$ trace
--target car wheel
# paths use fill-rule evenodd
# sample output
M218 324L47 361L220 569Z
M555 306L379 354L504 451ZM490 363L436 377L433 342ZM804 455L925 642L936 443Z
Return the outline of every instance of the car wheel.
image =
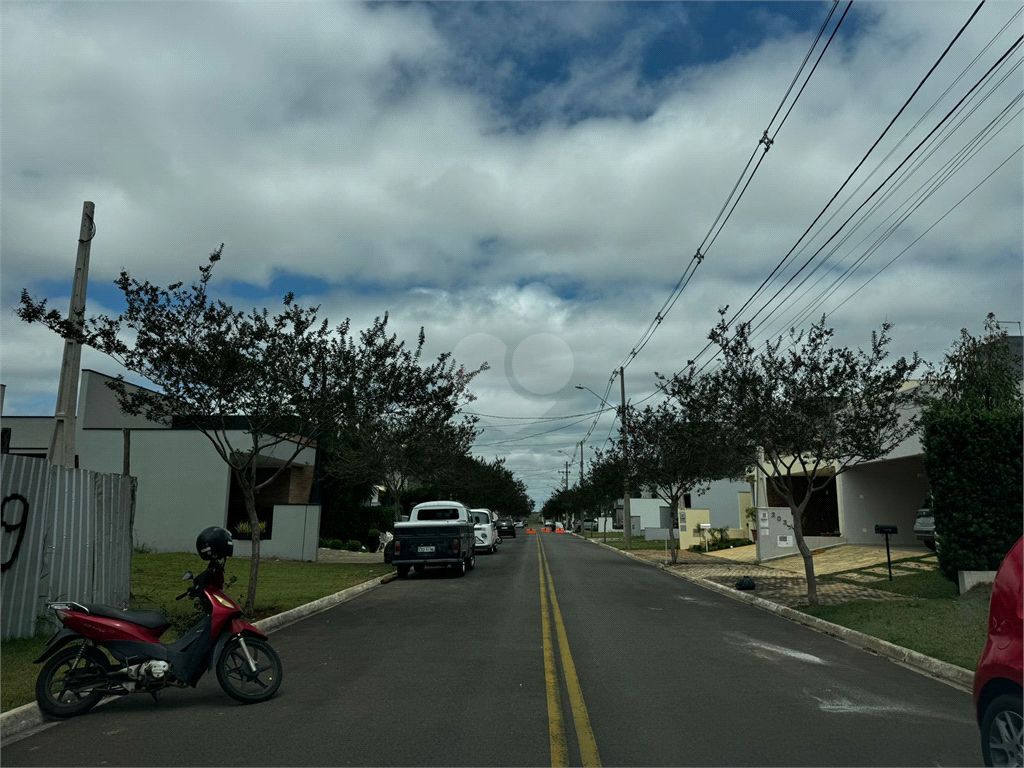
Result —
M471 570L475 568L475 554L471 554L466 560L466 569Z
M460 559L457 563L452 566L454 571L454 576L459 577L465 575L466 571L466 563L464 559Z
M925 539L924 542L925 546L931 551L935 551L936 549L935 541L932 539Z
M1020 695L1007 693L996 697L986 708L981 724L981 742L984 765L989 766L1020 766L1024 757L1024 718L1022 718L1022 701Z

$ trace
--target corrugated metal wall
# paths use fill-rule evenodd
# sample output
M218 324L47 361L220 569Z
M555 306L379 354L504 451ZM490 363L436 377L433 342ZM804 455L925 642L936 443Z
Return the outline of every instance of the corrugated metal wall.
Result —
M3 496L2 592L2 637L31 637L47 601L62 599L127 606L130 590L130 570L136 482L132 477L56 467L45 460L4 454L0 474L0 492Z

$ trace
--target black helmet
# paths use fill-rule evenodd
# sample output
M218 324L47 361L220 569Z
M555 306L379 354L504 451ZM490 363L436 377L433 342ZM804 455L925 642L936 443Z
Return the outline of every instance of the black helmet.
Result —
M214 526L206 529L199 534L196 541L196 549L202 559L207 560L225 558L233 555L233 540L230 532L221 527Z

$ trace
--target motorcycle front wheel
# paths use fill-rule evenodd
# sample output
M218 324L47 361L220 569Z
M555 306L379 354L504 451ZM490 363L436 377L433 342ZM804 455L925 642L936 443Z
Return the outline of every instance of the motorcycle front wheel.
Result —
M244 642L256 666L255 672L251 669L239 637L229 641L218 660L216 668L218 682L227 694L238 701L246 704L260 702L272 697L281 685L283 669L279 656L268 642L260 638L246 637Z
M63 648L46 662L36 681L36 697L39 708L50 717L66 718L83 714L93 708L104 695L100 690L106 685L110 663L101 650L91 646L83 647L79 658L80 645Z

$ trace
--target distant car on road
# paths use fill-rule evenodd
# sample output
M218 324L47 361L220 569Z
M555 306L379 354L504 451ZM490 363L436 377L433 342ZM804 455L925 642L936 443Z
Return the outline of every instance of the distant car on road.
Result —
M484 508L470 510L474 525L475 545L477 549L492 553L496 552L499 537L489 509Z
M517 534L512 520L508 518L501 518L498 523L497 527L498 535L501 537L506 537L515 538Z
M1024 568L1023 539L1019 539L1004 559L995 577L991 596L987 640L977 665L974 678L973 692L977 721L979 725L983 760L986 766L1024 766L1024 717L1022 713L1022 696L1024 692L1022 669L1024 618L1024 593L1022 589L1022 572Z

